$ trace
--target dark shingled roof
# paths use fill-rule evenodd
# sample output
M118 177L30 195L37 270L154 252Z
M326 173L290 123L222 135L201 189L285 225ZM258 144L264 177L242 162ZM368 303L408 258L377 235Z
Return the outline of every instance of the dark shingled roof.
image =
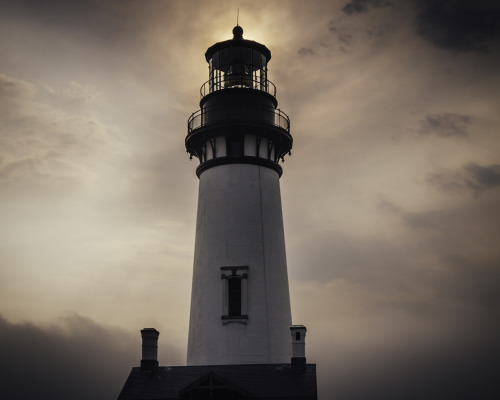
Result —
M117 400L159 400L197 398L192 396L196 393L200 394L204 387L207 392L210 385L214 388L222 388L232 393L230 398L241 399L269 399L310 400L317 399L316 378L316 364L306 364L304 369L292 368L291 364L258 364L254 365L233 365L160 367L152 371L143 370L139 367L133 368Z

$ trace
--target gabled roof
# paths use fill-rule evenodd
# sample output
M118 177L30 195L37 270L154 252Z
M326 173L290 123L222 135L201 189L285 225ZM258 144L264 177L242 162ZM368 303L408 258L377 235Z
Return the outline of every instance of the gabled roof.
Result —
M189 397L197 392L203 391L224 390L228 392L236 393L244 397L248 397L248 394L243 390L225 379L220 377L213 372L209 372L196 381L178 392L181 397Z
M193 394L207 387L208 381L218 389L235 393L242 399L297 399L310 400L317 399L316 382L316 364L307 364L304 369L292 368L291 364L254 364L248 365L189 366L159 367L154 371L146 371L137 366L133 368L117 400L164 400L188 398Z

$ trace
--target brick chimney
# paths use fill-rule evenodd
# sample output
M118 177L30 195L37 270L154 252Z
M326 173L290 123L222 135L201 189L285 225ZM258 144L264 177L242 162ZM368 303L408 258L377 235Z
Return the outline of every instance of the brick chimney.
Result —
M158 366L157 353L159 332L153 328L146 328L141 330L142 342L142 351L141 368L142 370L151 371L156 370Z

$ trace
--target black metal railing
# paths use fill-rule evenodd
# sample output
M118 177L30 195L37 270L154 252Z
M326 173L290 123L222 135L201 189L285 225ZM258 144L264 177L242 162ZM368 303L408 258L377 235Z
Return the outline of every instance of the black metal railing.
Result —
M259 78L255 78L247 74L228 74L222 79L211 79L207 81L201 86L200 91L201 99L210 93L221 90L235 88L246 88L263 91L275 97L276 97L276 87L270 80Z
M195 130L206 126L225 123L232 124L236 123L255 124L269 124L284 129L289 135L290 129L290 121L288 115L283 112L279 109L275 109L272 107L243 107L239 106L229 107L210 107L199 110L193 113L188 120L188 135Z

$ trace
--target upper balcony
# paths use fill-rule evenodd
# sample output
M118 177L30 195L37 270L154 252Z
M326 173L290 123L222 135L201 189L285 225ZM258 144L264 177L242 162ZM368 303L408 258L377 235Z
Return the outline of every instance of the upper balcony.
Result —
M198 130L210 126L216 126L222 124L227 125L231 125L235 124L239 125L256 126L268 126L278 128L282 133L291 138L290 133L290 120L287 114L280 110L272 107L259 106L243 107L237 105L228 107L210 107L198 110L192 114L188 120L188 137Z
M276 86L269 80L247 74L240 73L240 74L233 73L227 75L222 79L210 79L203 84L200 89L200 96L203 98L211 93L222 90L236 88L245 88L262 91L276 98Z

